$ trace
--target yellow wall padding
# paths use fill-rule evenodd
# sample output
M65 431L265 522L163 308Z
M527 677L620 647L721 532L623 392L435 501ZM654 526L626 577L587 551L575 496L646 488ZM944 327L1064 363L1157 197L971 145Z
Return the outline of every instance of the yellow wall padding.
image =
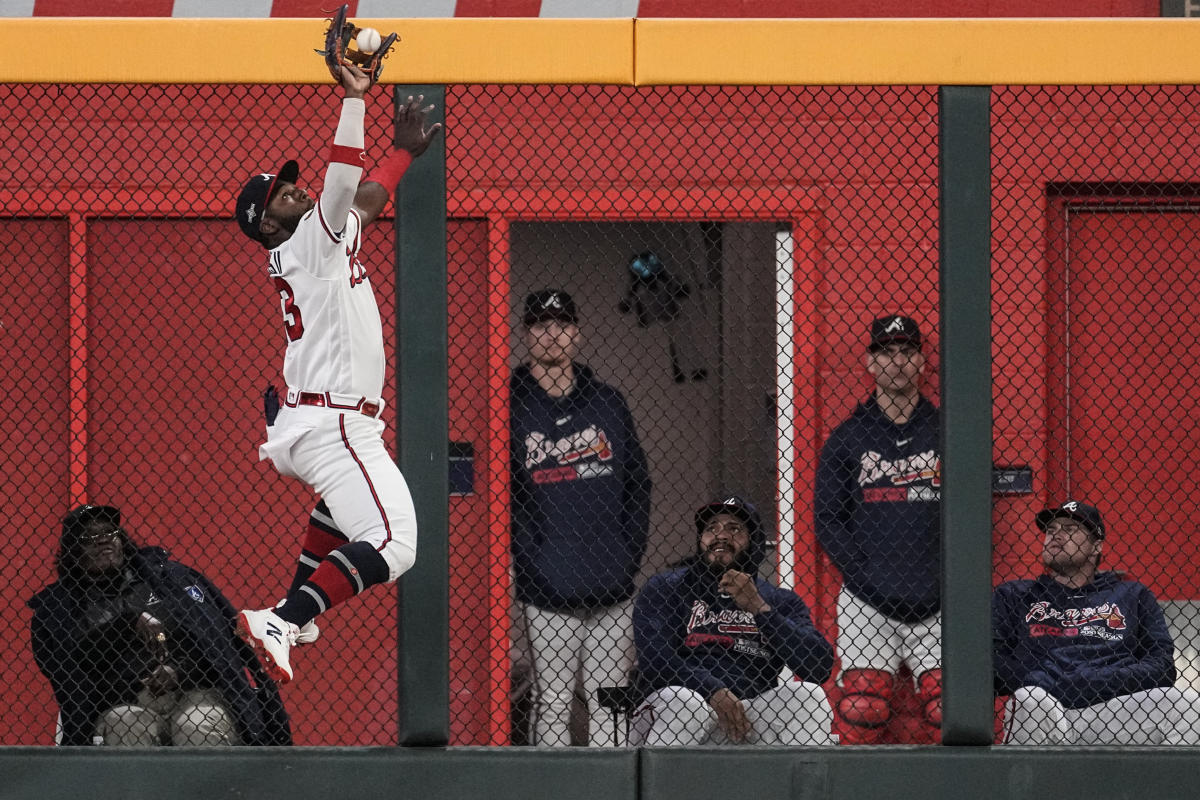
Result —
M15 18L0 24L0 81L31 83L186 83L307 84L332 82L322 57L313 51L324 47L325 19ZM382 83L605 83L629 85L633 83L633 19L591 20L518 18L375 19L354 17L356 25L398 32L401 38L385 61Z
M974 84L1200 84L1200 22L1184 18L1064 19L809 19L800 20L455 18L382 20L361 18L356 23L400 33L402 40L385 64L384 83L581 83L631 85ZM8 18L0 28L0 80L12 83L325 83L331 81L315 49L323 46L324 19L49 18Z
M720 20L638 20L637 77L640 84L812 84L912 85L1099 84L1188 84L1200 82L1200 21L1181 18L1069 19L871 19L743 20L732 27Z

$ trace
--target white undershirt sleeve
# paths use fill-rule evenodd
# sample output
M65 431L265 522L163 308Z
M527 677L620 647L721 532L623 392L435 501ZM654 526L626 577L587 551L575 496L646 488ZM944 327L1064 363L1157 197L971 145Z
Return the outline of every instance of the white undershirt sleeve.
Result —
M326 230L339 236L344 230L365 167L365 157L354 158L358 163L347 163L353 160L347 156L355 151L362 154L365 144L364 124L365 116L365 102L360 98L345 98L334 139L331 159L326 172L324 187L318 203L317 211Z

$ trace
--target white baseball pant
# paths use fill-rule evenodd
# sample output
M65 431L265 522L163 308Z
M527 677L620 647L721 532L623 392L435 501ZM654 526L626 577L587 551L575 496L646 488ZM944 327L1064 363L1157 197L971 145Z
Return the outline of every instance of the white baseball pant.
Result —
M1023 745L1200 745L1200 693L1192 689L1161 687L1120 696L1106 702L1079 709L1067 709L1045 690L1039 687L1021 687L1005 702L1004 743Z
M842 670L853 668L874 669L897 673L901 664L906 664L914 678L927 671L941 668L941 620L939 614L917 623L907 624L889 618L870 605L843 588L839 593L837 605L838 633L837 642Z
M565 612L551 611L524 604L523 613L532 656L535 742L540 745L565 746L570 744L570 712L578 673L581 687L587 700L589 723L589 744L593 746L614 746L614 723L612 711L598 705L597 690L603 686L621 686L627 683L633 660L632 619L632 600L609 607ZM615 739L620 744L624 737L623 724Z
M414 506L405 480L382 440L384 422L361 413L314 406L284 407L268 431L268 441L260 447L260 459L270 458L281 475L300 478L324 499L339 530L352 542L365 541L371 543L389 565L389 581L394 581L415 563L417 531Z
M834 745L838 742L832 733L832 711L825 692L820 685L806 682L788 681L743 703L753 730L744 744L775 745ZM635 712L631 725L630 744L634 746L685 746L734 744L719 727L716 713L699 692L679 686L671 686L651 692Z

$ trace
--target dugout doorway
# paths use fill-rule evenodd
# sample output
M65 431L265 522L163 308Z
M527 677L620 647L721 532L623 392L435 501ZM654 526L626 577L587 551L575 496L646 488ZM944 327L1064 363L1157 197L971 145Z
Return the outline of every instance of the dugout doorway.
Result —
M774 223L529 222L511 226L511 367L526 359L519 314L522 300L531 291L551 287L565 289L579 306L582 342L579 360L593 368L597 378L620 389L630 406L654 481L651 540L643 570L643 578L689 556L695 544L687 522L689 512L722 488L737 488L761 506L766 526L774 533L776 484L773 392L775 388L774 243ZM634 254L654 253L662 268L656 288L643 292L629 266Z
M773 539L779 531L776 498L788 509L786 537L778 577L817 574L814 546L793 547L798 530L812 539L805 508L793 508L794 488L781 486L777 469L781 459L805 467L787 477L799 487L812 485L803 473L815 466L817 443L810 419L802 441L795 440L792 403L811 401L818 363L811 347L817 325L815 283L818 211L803 190L605 190L596 192L468 193L451 195L451 435L486 432L474 440L477 497L451 498L452 530L460 512L475 523L453 533L451 579L458 581L455 548L488 553L485 585L473 581L469 597L452 598L454 626L486 628L471 635L451 632L457 643L475 642L480 675L487 675L486 706L473 709L488 729L486 741L507 744L512 657L510 635L507 383L513 367L525 357L518 320L523 299L530 290L555 286L570 293L578 304L584 341L580 359L625 394L645 448L654 485L650 540L642 579L692 552L691 510L721 487L736 486L759 502ZM654 252L691 291L670 320L650 314L643 325L628 304L630 256L647 251ZM485 386L486 397L455 398L458 385ZM481 343L462 347L474 354L455 366L456 337ZM784 378L790 393L781 428L777 393ZM786 350L789 366L781 379L780 339L798 343ZM462 282L477 286L460 301L453 298ZM463 689L468 706L479 700Z

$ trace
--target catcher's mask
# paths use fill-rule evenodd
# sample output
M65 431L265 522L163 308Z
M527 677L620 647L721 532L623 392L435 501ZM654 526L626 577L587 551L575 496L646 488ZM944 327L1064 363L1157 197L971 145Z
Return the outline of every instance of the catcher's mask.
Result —
M246 183L237 200L236 217L242 232L255 241L267 246L259 227L268 205L279 183L295 183L299 176L298 161L288 160L279 170L277 174L264 173L254 176Z

